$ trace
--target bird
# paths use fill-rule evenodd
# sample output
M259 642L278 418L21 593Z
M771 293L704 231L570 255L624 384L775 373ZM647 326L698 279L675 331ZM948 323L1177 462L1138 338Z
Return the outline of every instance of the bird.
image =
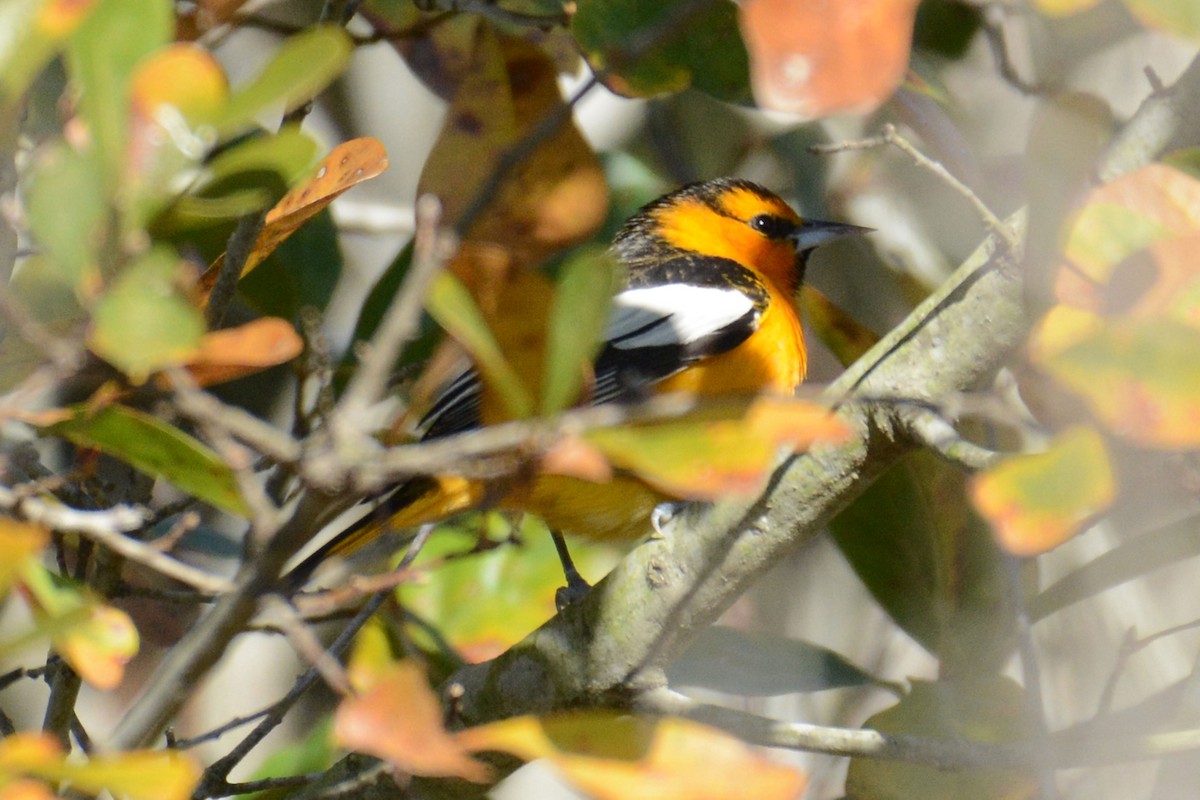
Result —
M645 205L620 228L610 249L625 269L624 286L615 294L593 370L594 378L583 404L627 403L663 393L682 392L700 396L766 394L792 396L805 377L808 352L795 301L811 251L826 243L872 230L855 225L802 218L779 196L757 184L740 178L720 178L686 185ZM676 501L634 475L617 473L606 483L559 475L542 475L498 502L501 507L533 512L550 527L564 565L570 598L588 589L571 563L562 535L608 541L628 541L644 536L660 503ZM352 553L386 529L407 530L445 519L488 502L487 489L479 482L452 474L409 478L371 500L375 510L328 540L289 572L293 586L302 585L327 557ZM480 428L485 418L483 383L477 370L468 363L444 381L418 425L419 439L427 441Z

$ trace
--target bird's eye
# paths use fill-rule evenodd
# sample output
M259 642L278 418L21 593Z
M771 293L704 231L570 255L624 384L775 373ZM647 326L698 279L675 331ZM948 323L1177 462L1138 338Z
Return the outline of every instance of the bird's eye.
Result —
M767 214L761 214L749 219L749 226L769 238L781 238L787 235L793 226L789 221L783 218Z

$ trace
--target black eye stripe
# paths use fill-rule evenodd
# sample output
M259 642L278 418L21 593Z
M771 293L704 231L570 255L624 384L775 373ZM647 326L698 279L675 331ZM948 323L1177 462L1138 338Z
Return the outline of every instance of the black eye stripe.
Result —
M772 239L784 238L793 231L795 225L789 220L778 216L767 214L761 214L750 219L748 224L755 230Z

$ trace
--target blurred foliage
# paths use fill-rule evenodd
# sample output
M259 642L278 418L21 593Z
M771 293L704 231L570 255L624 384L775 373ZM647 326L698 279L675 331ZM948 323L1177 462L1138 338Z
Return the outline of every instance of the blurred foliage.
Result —
M363 274L330 203L389 166L380 140L349 135L363 119L342 77L360 48L381 40L447 112L434 141L390 154L411 163L457 241L447 269L433 279L393 388L412 407L379 425L380 442L407 438L415 414L465 353L482 375L490 422L554 418L585 396L620 268L604 250L625 218L680 182L741 173L782 193L807 217L852 218L881 229L869 240L833 246L815 258L799 302L809 324L813 383L866 354L985 230L963 198L879 148L820 158L809 147L891 121L1001 213L1025 205L1030 223L1019 264L1034 321L1027 347L1011 358L1012 391L968 397L877 400L954 419L962 406L987 467L974 473L922 449L893 466L831 522L833 542L883 618L923 649L928 672L911 681L885 643L864 643L842 630L828 647L805 631L755 629L809 602L838 603L825 584L737 608L723 626L701 633L667 674L670 683L747 697L818 692L890 704L866 720L842 709L835 723L955 741L1019 743L1044 726L1037 703L1055 725L1072 716L1006 678L1021 643L1026 683L1042 633L1027 631L1093 608L1099 629L1130 628L1130 644L1076 657L1104 665L1101 712L1107 712L1132 656L1157 640L1105 605L1119 586L1152 590L1168 570L1195 569L1200 401L1200 187L1197 150L1185 150L1099 185L1097 165L1124 115L1094 91L1061 91L1064 73L1113 41L1197 42L1195 0L1037 0L1002 9L946 0L688 0L646 4L632 0L366 1L352 30L312 20L310 4L282 3L266 12L235 0L11 0L0 7L0 139L4 229L0 234L0 413L5 499L0 523L0 591L28 610L0 636L0 655L23 660L31 642L45 649L52 698L42 737L0 715L12 734L0 742L0 794L41 799L60 792L154 798L190 797L201 775L198 760L173 751L65 752L61 743L87 741L73 708L80 681L121 705L154 668L131 660L156 629L143 604L202 603L156 572L153 559L186 537L216 537L290 498L307 457L325 448L325 404L337 398L422 255L406 231L381 270ZM451 734L427 677L502 654L555 614L560 565L542 522L482 510L441 527L406 571L379 621L359 635L344 678L356 694L266 761L263 776L326 769L341 746L375 754L409 774L491 780L480 751L547 759L589 797L634 797L650 781L679 797L796 796L804 776L763 759L727 734L679 719L654 720L593 710L565 716L524 716ZM759 490L778 452L844 434L809 402L743 402L685 419L575 432L553 448L517 447L493 460L481 505L514 507L539 473L581 481L631 476L689 498L712 500ZM1033 797L1037 778L1022 771L936 771L926 766L854 759L844 788L851 797ZM189 392L234 381L220 396L311 437L289 458L183 408ZM636 118L602 154L563 90L563 77L582 73L639 104ZM1169 690L1152 689L1128 704L1146 733L1200 723ZM351 346L340 352L300 336L309 309L348 316ZM995 74L1022 23L1044 50L1019 65L1046 85ZM584 576L600 580L619 552L572 544ZM302 125L310 103L334 86L333 125ZM134 558L117 557L81 513L96 513ZM1188 605L1189 620L1150 623L1174 637L1200 615ZM113 523L131 505L151 509L141 522ZM402 97L392 118L403 127L410 97ZM262 552L256 529L242 557ZM1180 779L1164 768L1156 793ZM367 594L354 580L332 593ZM346 339L331 315L324 334Z

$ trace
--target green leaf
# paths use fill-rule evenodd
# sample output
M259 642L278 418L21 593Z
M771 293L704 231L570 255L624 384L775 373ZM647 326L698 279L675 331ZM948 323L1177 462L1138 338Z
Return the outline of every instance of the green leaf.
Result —
M688 648L666 671L671 686L687 686L746 696L772 696L800 692L812 692L835 688L884 684L880 680L859 668L834 651L808 642L777 636L748 632L725 626L713 626L702 631Z
M183 264L170 248L158 247L124 269L94 308L89 344L92 350L123 371L135 382L141 382L152 372L162 367L180 363L196 349L205 330L205 323L199 310L180 292L177 285Z
M1131 580L1147 576L1154 571L1200 554L1200 517L1190 516L1175 523L1131 538L1066 575L1033 598L1029 604L1029 614L1035 622L1075 603Z
M534 406L528 390L503 353L487 323L467 288L452 274L442 271L432 282L426 302L426 308L442 327L456 339L472 356L487 381L497 392L509 416L515 419L529 418L533 413Z
M28 315L37 320L48 332L61 335L68 333L87 316L79 304L74 289L64 281L59 268L49 262L48 257L39 254L25 260L15 272L10 288L14 301L20 305ZM5 325L0 332L0 390L7 390L31 374L45 359L42 351L20 337L14 329Z
M211 196L219 190L242 187L249 183L259 186L263 185L263 174L277 178L277 188L285 189L308 177L319 161L319 149L316 141L293 124L274 134L253 135L223 150L205 165L206 180L197 190ZM281 190L274 201L284 194Z
M722 100L737 102L749 99L749 74L748 57L739 32L736 4L723 0L699 5L698 10L687 13L688 5L635 0L580 0L571 21L571 31L592 67L612 91L629 96L650 96L680 91L691 86ZM628 51L632 43L648 40L654 43L632 60Z
M243 516L247 511L232 470L216 453L199 441L163 421L144 412L118 405L111 405L94 412L81 408L74 409L72 418L44 428L45 432L62 437L81 447L95 448L127 463L150 476L167 480L183 491L219 509Z
M5 34L0 41L0 113L10 114L9 110L21 97L39 72L59 48L61 44L92 11L97 0L85 0L74 2L67 0L7 0L0 4L0 28Z
M620 265L605 249L598 246L581 250L562 266L550 314L547 350L541 400L541 414L551 415L568 407L577 400L584 377L600 348L600 341L609 313L611 299L620 282Z
M1133 15L1149 27L1189 39L1194 42L1200 41L1200 7L1192 0L1125 0L1125 4Z
M926 452L909 456L884 474L830 524L836 543L873 596L900 627L941 660L947 672L993 670L1003 663L1010 651L1014 629L1005 560L985 523L974 514L965 497L965 479L957 470Z
M910 693L900 703L873 716L863 725L886 734L919 736L954 741L963 740L1003 743L1023 741L1032 735L1033 727L1027 718L1023 689L1009 678L985 675L954 682L914 682ZM887 760L856 758L851 761L846 783L846 794L856 800L908 800L915 797L924 800L1011 800L1036 796L1036 778L1033 774L998 770L940 770L934 767Z
M83 298L99 278L95 254L108 207L105 201L103 168L94 158L71 149L64 144L59 144L40 154L27 199L30 228L63 281L74 289L77 297Z
M414 567L427 569L421 580L402 585L399 592L404 606L428 625L422 628L412 627L412 636L425 647L433 647L427 631L434 630L468 661L480 661L500 654L555 614L555 593L564 583L562 569L550 537L544 525L528 516L519 528L520 545L495 547L478 553L472 553L479 539L475 531L456 525L442 526L422 551ZM618 553L602 545L572 541L571 554L584 579L598 580L614 565ZM513 526L497 514L470 518L488 526L491 541L501 541L510 535Z
M348 64L353 51L349 37L339 27L321 26L289 38L255 80L235 91L226 107L212 123L226 137L252 126L257 114L280 103L287 112L310 100L336 78Z
M138 62L171 39L174 25L173 7L169 0L103 0L74 34L68 51L70 72L82 89L79 102L92 139L103 162L110 195L115 195L119 188L126 163L129 138L131 79Z

